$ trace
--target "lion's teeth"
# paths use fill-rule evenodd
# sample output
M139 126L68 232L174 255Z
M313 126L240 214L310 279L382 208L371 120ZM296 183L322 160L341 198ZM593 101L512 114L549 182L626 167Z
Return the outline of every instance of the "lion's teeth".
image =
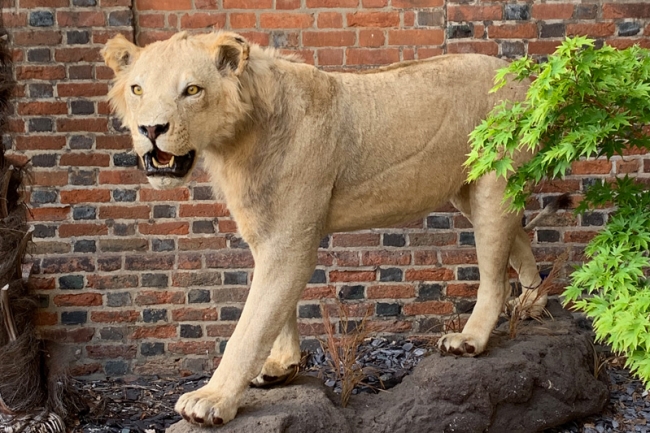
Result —
M167 164L162 164L154 157L152 158L152 162L155 168L171 168L174 162L174 158L173 154L170 160Z
M172 167L174 163L174 159L175 157L173 154L170 160L167 165L168 167Z

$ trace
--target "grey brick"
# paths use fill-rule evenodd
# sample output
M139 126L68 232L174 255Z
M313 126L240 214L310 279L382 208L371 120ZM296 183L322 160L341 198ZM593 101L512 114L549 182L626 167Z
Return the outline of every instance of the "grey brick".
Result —
M138 164L138 156L134 153L118 153L113 156L113 165L120 167L136 167Z
M70 172L69 178L70 184L75 185L86 185L88 186L97 184L97 170L74 170Z
M326 283L326 274L325 270L320 269L316 269L312 275L311 279L309 281L310 284L322 284Z
M49 48L38 48L36 49L32 49L27 52L27 60L30 62L42 63L51 61L51 53Z
M513 58L522 56L525 54L525 50L524 43L519 41L502 41L501 44L501 55L508 58Z
M560 240L560 234L558 231L554 230L538 230L537 233L537 238L538 242L559 242Z
M123 340L125 334L123 328L110 327L108 328L104 328L100 329L100 338L103 340L114 341L118 341Z
M153 218L176 218L176 207L172 205L155 205L153 209Z
M401 311L401 306L396 303L386 303L378 302L376 305L376 316L398 316Z
M144 356L152 356L163 355L165 352L164 347L164 343L156 342L146 342L141 344L141 354Z
M157 287L161 288L168 287L169 283L169 279L168 275L160 274L147 273L142 275L141 279L141 283L143 287Z
M540 38L556 38L563 37L566 31L566 27L564 23L554 23L550 24L546 23L542 23L540 31Z
M31 11L29 18L29 25L35 27L49 27L54 25L54 16L52 12L45 10L41 10L37 11Z
M600 226L604 225L605 221L605 217L603 213L595 212L590 212L582 214L581 219L581 226Z
M33 118L28 120L28 130L31 132L49 132L53 131L53 120L50 118Z
M108 22L109 26L132 26L132 14L131 10L121 10L119 11L114 11L109 14Z
M406 245L406 240L404 234L391 234L387 233L383 235L383 240L382 242L383 246L402 247Z
M325 249L329 248L330 238L330 236L328 235L321 239L320 243L319 244L319 248L324 249Z
M70 102L70 106L71 110L71 114L76 115L87 115L95 113L95 109L93 101L83 100L75 100Z
M198 234L210 234L215 232L214 222L210 220L202 220L200 221L194 221L192 224L192 232Z
M474 232L461 232L459 235L459 244L465 246L475 246L475 241Z
M618 30L618 36L632 36L636 35L640 32L641 28L640 24L637 22L622 22L617 24Z
M133 224L124 224L118 223L120 224L115 224L113 228L113 233L117 236L133 236L135 233L135 225Z
M54 93L52 85L41 83L36 84L31 84L28 86L29 94L31 98L52 98Z
M527 4L506 4L504 12L505 12L505 20L530 20L530 6Z
M175 241L172 239L152 239L152 249L154 252L171 251L175 250Z
M222 307L221 310L220 315L220 319L226 321L232 321L237 320L240 318L241 314L241 309L236 307Z
M56 227L54 226L50 226L39 224L35 225L34 226L33 237L38 238L43 238L54 237L56 234Z
M208 186L199 186L193 188L193 199L196 200L211 200L214 198L212 188Z
M74 135L69 138L68 145L69 149L90 149L93 147L94 141L92 137L80 135Z
M107 361L104 366L104 371L107 377L123 376L129 372L129 364L125 361L117 360L119 361Z
M87 31L78 31L68 31L66 34L67 43L70 45L77 44L88 44L90 40L90 33Z
M34 155L31 159L32 166L37 167L55 167L57 160L57 154L37 154L39 155Z
M466 24L459 24L449 25L447 28L447 35L449 39L465 38L469 38L473 37L474 33L474 28L473 24L470 23Z
M182 324L180 327L180 338L201 338L203 335L202 329L200 325L196 325Z
M246 285L248 282L248 276L247 272L243 271L237 272L224 272L224 285Z
M427 217L427 228L443 229L447 229L451 228L451 222L450 218L446 216L434 215Z
M380 276L379 278L381 282L397 282L402 281L403 275L403 271L398 268L383 268L379 270L380 272Z
M457 270L457 279L465 281L478 281L480 278L479 269L475 265L470 267L459 267Z
M82 206L73 208L73 220L91 220L96 219L97 211L95 207L89 206Z
M69 312L61 312L61 323L64 325L78 325L83 324L87 322L87 311L73 311Z
M210 291L203 289L193 289L188 292L188 303L206 303L210 302Z
M365 291L365 287L361 285L355 285L353 286L343 286L339 291L339 298L344 300L363 299Z
M73 250L74 252L83 253L95 253L97 249L96 246L96 242L93 240L78 240L80 241L75 241L74 244Z
M166 309L145 309L142 314L143 316L143 321L147 323L155 323L159 321L163 321L166 322L168 314Z
M130 293L126 292L108 292L107 295L107 306L112 307L121 307L131 305L132 301Z
M136 200L137 192L134 190L119 190L119 189L113 191L113 199L117 202L132 202Z
M300 305L298 308L298 316L301 318L320 318L321 314L320 305L318 304L308 304L306 305Z
M418 290L417 300L421 301L432 300L437 300L441 299L442 295L442 291L443 287L439 284L421 284Z
M97 0L73 0L73 6L89 7L96 6L97 4Z
M59 277L59 285L60 289L65 290L81 290L84 286L84 277L81 275L67 275Z
M30 198L30 202L36 204L40 204L53 203L57 201L58 195L57 191L43 190L33 190Z

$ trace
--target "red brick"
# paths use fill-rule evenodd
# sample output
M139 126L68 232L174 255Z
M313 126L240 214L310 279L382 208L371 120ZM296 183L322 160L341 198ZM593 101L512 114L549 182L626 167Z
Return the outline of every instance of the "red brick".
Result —
M317 51L318 63L319 66L343 65L343 49L326 49L320 49Z
M29 8L60 8L69 6L69 0L20 0L20 8L28 9Z
M114 150L131 149L132 145L131 137L124 135L110 135L106 136L100 135L96 137L96 148L101 150L108 149Z
M87 236L108 235L108 229L105 225L101 224L79 223L71 223L69 224L61 224L58 231L61 238L69 237L82 236Z
M254 266L254 262L251 251L245 250L234 250L230 249L211 253L205 255L205 260L207 268L251 268Z
M447 47L448 53L452 54L463 53L478 53L490 55L495 56L498 54L498 44L493 41L466 41L462 42L448 42Z
M618 160L616 163L617 173L638 173L640 166L640 160L632 160L626 161L622 160Z
M402 310L405 315L417 315L434 314L438 315L451 314L453 311L453 305L451 302L435 301L426 301L428 302L413 303L404 305Z
M482 5L478 6L470 5L450 5L447 6L447 17L448 21L459 22L466 21L502 20L502 5Z
M277 10L288 10L299 9L301 4L301 0L276 0L276 6L275 6Z
M415 298L415 289L413 285L407 284L392 284L390 285L377 285L369 286L366 291L367 297L369 299L392 299Z
M608 23L583 23L567 24L566 31L567 36L579 36L602 37L611 36L615 34L616 26L612 21Z
M222 249L226 248L226 239L223 237L212 237L190 238L183 238L179 239L178 248L183 251L204 250L213 250Z
M147 223L142 223L138 225L139 233L146 235L185 235L189 234L189 223L185 222L170 222L166 223L157 223L153 224Z
M211 9L213 10L218 8L218 0L194 0L194 5L196 9Z
M340 46L349 46L355 44L356 36L354 31L342 30L340 31L307 31L303 32L303 45L311 47Z
M376 29L371 30L360 30L359 35L359 45L363 47L379 47L384 45L385 41L384 31Z
M206 326L207 336L210 337L230 337L234 331L236 324L219 324L215 325L210 325Z
M572 18L574 10L574 5L570 4L533 4L532 17L537 20L545 20L558 19L567 20Z
M59 295L55 296L53 300L54 304L61 307L74 306L102 306L102 295L97 293L83 293L81 294L71 294Z
M8 28L14 28L25 27L27 24L27 14L23 12L16 12L14 8L12 11L6 10L1 14L1 18L4 25ZM5 7L9 7L6 4ZM65 0L66 2L69 0Z
M612 4L604 4L602 10L603 18L607 19L612 18L633 18L637 19L650 18L650 4L639 2L634 3Z
M329 272L329 278L331 282L353 282L372 281L376 281L376 271L339 271L335 270Z
M30 80L34 79L41 80L57 80L64 79L66 75L65 72L65 67L61 66L20 66L16 68L16 76L18 80Z
M308 286L303 292L301 298L303 300L311 300L330 299L336 297L336 288L333 286L320 286L312 287Z
M204 355L208 353L215 353L215 342L205 341L183 341L181 342L170 342L168 345L168 351L171 353Z
M64 207L47 207L33 208L29 210L28 215L28 219L31 221L63 221L69 218L70 213L70 209L69 205Z
M393 334L398 333L402 333L411 332L413 325L413 323L409 321L389 320L372 320L366 322L365 329L373 333L389 333Z
M32 173L32 184L36 186L64 186L68 184L68 171L36 171Z
M424 269L408 269L405 274L405 281L446 281L454 279L454 274L451 269L443 268L428 268Z
M430 250L425 250L423 251L414 251L414 265L437 265L438 263L437 252Z
M38 101L32 102L23 102L18 104L17 109L18 114L27 116L32 115L46 115L67 114L67 105L65 102L57 101L54 102ZM61 139L65 142L65 137L55 137Z
M273 5L273 0L223 0L223 8L226 9L271 9Z
M146 176L143 171L136 169L128 169L124 170L118 170L100 171L99 176L99 184L125 185L143 184L147 183Z
M333 247L349 247L372 246L378 246L380 242L380 235L377 233L337 233L332 236L332 243Z
M118 7L130 7L132 4L132 0L100 0L100 3L101 7L107 8Z
M137 275L127 275L122 274L118 275L87 275L87 287L99 290L110 290L115 289L122 290L128 288L134 288L138 286L138 279Z
M256 28L256 15L253 13L230 13L230 27L234 29L247 28Z
M177 336L177 330L175 325L161 325L157 326L142 327L136 328L130 336L130 338L136 340L143 339L147 339L151 338L160 339L172 338Z
M306 4L307 8L353 8L358 6L360 0L306 0Z
M314 21L314 17L313 14L271 13L264 13L260 15L260 27L270 29L281 29L304 28L311 27Z
M114 359L116 358L131 359L135 358L137 351L136 345L130 345L120 344L118 345L100 345L86 346L87 356L91 359Z
M101 206L99 210L99 219L145 219L149 218L150 212L150 206L121 206L113 205L111 206Z
M488 36L492 39L510 39L533 38L537 38L537 27L535 23L519 23L521 24L516 24L494 25L488 26Z
M437 56L444 54L443 50L440 48L424 48L418 47L418 59L421 59L420 60L429 58ZM403 60L407 60L406 56ZM406 50L403 51L406 52Z
M92 39L93 43L98 44L104 44L110 39L114 37L119 34L125 37L129 41L133 42L133 34L125 30L111 29L113 30L100 30L92 30ZM98 79L102 78L99 72L97 75ZM110 75L109 78L113 78ZM98 64L98 68L100 67Z
M153 13L151 14L138 14L138 23L141 28L164 28L164 14Z
M475 298L477 294L478 288L478 284L448 284L446 291L447 296L455 297Z
M135 299L135 305L149 305L172 304L181 304L185 303L185 296L184 292L155 291L143 291L138 294Z
M362 0L362 7L367 8L382 8L387 6L388 2L388 0Z
M140 201L187 201L189 198L189 191L187 187L180 187L176 188L167 190L143 189L140 190Z
M388 35L388 45L441 45L444 40L444 31L441 29L400 29L398 30L389 30Z
M317 26L320 28L342 28L343 24L343 17L341 13L335 12L319 12L317 19Z
M45 340L50 340L62 343L86 343L92 340L96 330L92 328L79 328L75 329L59 328L51 328L39 330L39 334L43 336Z
M35 326L52 326L57 324L58 320L57 313L54 312L38 311L35 318Z
M457 241L457 233L453 232L433 231L427 231L429 232L413 233L409 234L410 246L444 246L455 245Z
M614 39L608 38L606 41L607 45L609 45L617 49L622 50L630 47L634 45L638 45L642 48L650 48L650 39L640 37L638 38L619 38ZM650 29L650 26L647 27Z
M576 231L566 231L564 234L563 241L566 243L576 243L585 244L591 241L598 232L594 231L586 230L578 230Z
M563 41L561 40L551 41L541 40L536 41L528 41L528 54L532 55L535 54L539 55L552 54Z
M435 7L439 7L444 5L444 0L392 0L392 6L396 8L418 8Z
M220 203L216 203L212 204L180 204L179 215L181 217L222 217L229 216L228 210L224 204Z
M140 318L140 313L136 311L131 310L127 311L91 311L91 321L98 323L134 323Z
M232 220L219 220L218 223L218 231L221 233L236 233L238 229L237 228L236 222Z
M196 308L187 308L177 309L172 311L172 320L177 322L184 321L214 321L218 320L218 310L214 307L209 308L204 308L200 309Z
M335 264L340 267L354 267L359 266L360 262L359 255L359 251L336 251L332 253L335 260Z
M65 147L66 143L66 139L65 136L46 135L31 135L33 136L18 135L16 138L16 150L59 150Z
M400 21L399 12L395 11L385 12L365 12L361 11L359 12L351 13L347 14L347 25L350 27L398 27Z
M107 121L105 118L89 118L58 118L56 122L58 132L105 132L108 130Z
M141 31L138 36L138 45L144 46L154 42L168 39L177 32L169 30L162 31Z
M58 95L61 97L67 97L74 96L72 97L88 96L86 97L95 96L106 96L108 89L108 85L105 83L58 83L57 86Z
M105 18L104 13L100 12L90 11L79 12L73 11L58 11L56 15L57 22L60 27L99 27L105 25Z
M474 248L465 248L467 249L449 250L442 250L440 254L441 254L441 258L442 264L446 265L469 264L474 264L478 263L477 258L476 252Z
M192 9L192 4L191 0L136 0L136 6L138 10L164 10L168 11L181 10L187 10ZM225 8L230 8L228 7L224 5Z
M75 189L77 190L63 191L60 192L60 200L62 204L77 204L81 203L104 202L110 201L110 190L104 189Z
M214 27L217 28L224 28L226 23L226 13L195 13L193 14L185 14L181 16L181 29L193 29Z
M106 154L92 153L66 153L61 156L59 165L64 166L73 166L82 167L91 166L108 167L110 163L110 155Z
M580 161L575 161L572 165L571 174L576 175L601 174L607 174L611 173L612 169L612 162L605 160L582 160Z
M393 251L381 250L379 251L367 251L362 253L362 264L365 265L401 265L403 266L411 263L411 257L409 251Z
M202 265L201 256L197 254L178 254L178 269L183 269L187 270L194 269L201 269Z
M30 30L26 31L19 31L13 32L12 37L15 46L55 46L61 43L62 39L62 35L60 31L47 30L39 31Z

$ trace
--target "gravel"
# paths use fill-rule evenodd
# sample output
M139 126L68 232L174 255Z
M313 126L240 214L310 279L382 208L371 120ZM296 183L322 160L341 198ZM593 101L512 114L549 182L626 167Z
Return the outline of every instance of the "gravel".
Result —
M90 412L81 416L78 425L73 427L73 431L88 433L128 433L135 432L158 433L181 419L172 409L180 394L202 387L209 379L209 375L193 375L181 379L173 378L147 377L78 382L77 385L92 407ZM621 359L615 359L606 365L604 372L611 382L611 393L609 405L602 414L571 422L559 427L547 430L546 433L576 433L635 432L650 433L650 396L640 381L633 378L623 366ZM416 340L391 341L384 338L370 338L360 348L359 364L363 369L364 377L352 393L374 393L396 386L429 351L433 350L428 341ZM337 392L341 392L341 386L329 361L329 356L319 349L306 358L303 373L321 378L326 386Z

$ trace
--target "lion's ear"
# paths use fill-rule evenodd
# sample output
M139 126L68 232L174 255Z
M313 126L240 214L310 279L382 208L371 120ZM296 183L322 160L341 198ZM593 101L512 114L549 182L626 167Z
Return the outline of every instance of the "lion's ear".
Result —
M102 54L104 58L105 63L117 74L125 69L129 65L131 64L141 49L129 41L123 35L119 34L108 41L102 50Z
M231 72L238 76L243 72L246 67L249 58L250 46L244 38L234 33L223 33L218 35L213 48L216 60L216 65L219 71L225 74Z

